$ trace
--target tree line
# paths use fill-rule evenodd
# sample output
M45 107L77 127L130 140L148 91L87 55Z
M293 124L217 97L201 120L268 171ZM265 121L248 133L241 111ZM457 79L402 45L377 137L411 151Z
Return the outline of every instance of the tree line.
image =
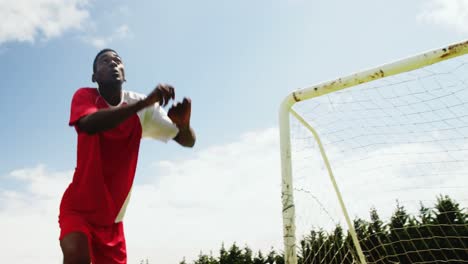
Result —
M381 220L375 207L370 209L370 221L358 218L354 220L354 227L367 262L379 264L397 263L401 264L422 263L468 263L468 214L465 208L460 208L459 204L448 196L441 196L437 198L435 205L430 208L421 204L419 211L416 215L410 215L404 207L397 203L395 210L388 221ZM328 263L359 263L359 257L353 244L351 234L338 224L334 229L328 232L322 229L313 230L300 240L298 247L298 263L303 264ZM200 253L197 259L190 263L197 264L284 264L284 253L271 249L267 254L260 251L255 253L247 246L242 248L234 244L227 249L222 245L218 255ZM185 259L178 264L188 264Z

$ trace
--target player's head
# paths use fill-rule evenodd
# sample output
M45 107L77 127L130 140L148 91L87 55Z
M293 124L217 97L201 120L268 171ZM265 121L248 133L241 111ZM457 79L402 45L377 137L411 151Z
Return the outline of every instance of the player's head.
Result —
M93 63L93 70L92 81L101 84L106 84L123 83L125 80L125 75L123 62L117 52L111 49L104 49L97 53Z

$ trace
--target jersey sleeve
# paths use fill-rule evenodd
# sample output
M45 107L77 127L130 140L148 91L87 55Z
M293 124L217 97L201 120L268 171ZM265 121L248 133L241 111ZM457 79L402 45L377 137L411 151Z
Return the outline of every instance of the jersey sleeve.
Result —
M150 138L166 142L172 139L177 135L179 131L177 127L171 120L167 115L166 111L157 103L152 106L146 108L138 112L138 114L142 128L142 138ZM126 91L124 95L129 103L133 103L146 97L143 95Z
M73 96L71 104L71 110L69 124L71 126L75 126L76 128L76 123L83 117L99 110L96 104L96 99L93 95L90 89L82 88L77 90Z

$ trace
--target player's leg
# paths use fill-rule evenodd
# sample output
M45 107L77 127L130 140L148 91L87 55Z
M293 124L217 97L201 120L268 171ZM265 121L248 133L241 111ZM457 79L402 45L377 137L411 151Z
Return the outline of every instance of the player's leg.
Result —
M84 233L80 232L71 232L63 237L60 241L60 245L63 253L64 259L64 264L89 264L91 261L90 255L89 248L88 236Z
M64 264L89 264L92 260L94 263L93 253L91 250L91 230L89 225L82 216L76 214L66 213L62 212L59 216L60 234L59 241L60 239L60 244L64 258Z

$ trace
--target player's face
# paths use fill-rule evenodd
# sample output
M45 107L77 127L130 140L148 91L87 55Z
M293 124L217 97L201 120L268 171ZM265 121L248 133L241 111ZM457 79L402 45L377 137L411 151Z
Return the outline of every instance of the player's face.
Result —
M96 63L96 70L94 74L94 78L96 82L101 83L123 83L125 80L124 66L121 59L115 52L110 51L104 53L100 55Z

